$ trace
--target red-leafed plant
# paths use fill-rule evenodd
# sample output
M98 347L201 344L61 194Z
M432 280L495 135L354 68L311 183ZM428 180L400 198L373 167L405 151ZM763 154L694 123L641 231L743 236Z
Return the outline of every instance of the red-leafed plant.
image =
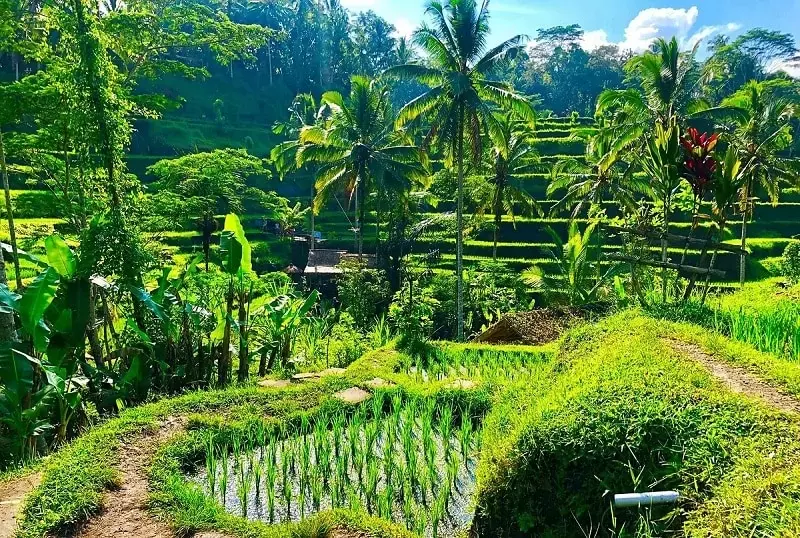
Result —
M700 134L696 128L689 128L686 136L681 137L681 144L685 151L684 168L684 177L691 186L697 201L701 201L703 197L713 179L713 175L719 165L713 155L713 151L717 143L719 135L715 133L710 135L706 133Z

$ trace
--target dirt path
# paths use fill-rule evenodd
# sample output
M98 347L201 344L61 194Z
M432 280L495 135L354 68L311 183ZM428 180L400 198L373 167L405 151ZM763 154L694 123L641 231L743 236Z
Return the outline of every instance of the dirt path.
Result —
M29 475L14 479L0 484L0 538L9 538L13 536L17 526L16 517L23 501L24 497L38 485L41 481L41 473L34 473Z
M185 428L185 418L171 418L162 423L156 432L139 436L129 444L120 448L120 462L121 484L119 489L106 494L103 503L102 511L79 528L72 536L79 538L120 538L125 537L148 538L172 538L174 534L166 523L157 520L147 511L148 491L147 467L156 449L164 442Z
M706 367L711 374L723 382L731 391L757 398L774 407L789 413L800 413L800 401L794 397L785 393L741 367L734 366L713 357L697 345L673 339L664 339L665 343L678 352L685 355Z

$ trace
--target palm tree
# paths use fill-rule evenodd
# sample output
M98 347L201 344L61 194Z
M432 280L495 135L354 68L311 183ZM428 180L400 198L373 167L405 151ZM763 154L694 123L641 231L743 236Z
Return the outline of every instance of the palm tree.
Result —
M435 145L443 151L447 165L456 167L458 176L457 199L457 335L460 340L464 337L463 288L463 202L465 140L468 145L469 156L472 163L478 163L482 154L482 135L487 132L494 143L500 143L504 134L490 103L514 112L523 119L534 121L532 104L503 83L489 80L487 76L497 64L515 56L524 44L524 36L518 35L486 51L486 42L489 36L488 14L488 0L483 0L479 8L475 0L445 0L444 2L430 1L425 12L432 20L430 25L425 23L414 33L413 40L428 59L428 65L407 64L390 68L385 74L405 80L416 80L430 87L428 91L406 104L398 114L396 125L400 127L420 117L424 118L430 127L423 145Z
M311 162L318 165L315 186L314 210L318 211L324 205L335 190L346 190L355 200L357 246L360 261L363 255L363 228L365 197L377 181L386 181L387 176L408 190L414 182L423 182L428 175L418 148L405 143L401 133L395 132L388 91L376 81L363 76L354 76L351 80L351 92L347 101L337 92L326 92L321 100L331 108L330 116L324 124L303 127L299 138L301 145L297 152L297 163L300 167Z
M684 118L685 111L694 109L699 101L694 94L700 79L694 76L697 72L697 65L694 58L697 46L688 54L681 54L676 38L669 40L657 39L652 50L629 60L625 68L640 81L642 93L635 89L619 90L606 90L598 97L597 113L610 118L610 122L603 132L609 137L607 162L613 155L627 153L629 162L640 162L644 170L651 176L652 184L651 192L654 200L662 204L662 227L661 252L662 264L667 262L668 243L666 237L669 227L673 198L680 184L679 168L680 164L679 124ZM662 273L662 293L665 302L667 294L666 269Z
M626 150L642 152L645 146L646 134L652 132L657 122L664 126L674 117L681 119L684 113L695 108L701 101L695 95L699 78L695 77L697 66L694 57L697 47L688 53L681 53L675 37L669 41L660 38L653 44L653 50L632 58L625 67L640 83L642 89L606 90L599 95L596 106L596 113L612 120L602 129L609 138L608 150L618 154Z
M541 210L536 202L519 184L525 180L525 176L541 170L540 160L532 144L533 133L528 124L514 119L509 113L498 117L503 133L500 143L495 143L487 155L491 172L487 179L492 188L489 207L494 216L493 237L493 260L497 258L498 235L504 213L513 219L517 213L530 215L536 213L541 214Z
M566 191L551 208L551 213L555 213L566 207L572 207L571 218L576 218L587 204L596 205L610 199L614 200L627 210L635 211L637 204L637 194L645 194L649 192L649 185L646 179L633 173L636 169L631 163L623 161L620 154L611 149L611 140L608 134L602 130L589 138L583 161L573 158L564 159L556 163L551 170L551 181L547 190L548 197L560 191Z
M733 128L726 129L732 134L731 141L736 148L742 165L743 182L740 189L740 209L742 214L741 235L741 247L744 252L747 242L747 223L752 217L756 188L762 187L773 204L777 204L782 182L797 183L800 176L800 162L783 153L792 145L792 132L790 121L797 113L797 105L770 92L768 83L751 81L730 97L724 100L720 106L699 112L698 116L723 118ZM740 257L740 285L744 285L746 273L746 256L743 252Z
M273 128L274 134L287 136L288 140L278 144L271 150L270 158L281 180L288 174L298 170L297 161L297 154L301 144L299 138L302 129L323 122L327 107L318 108L316 101L312 95L306 93L297 95L290 106L288 120L281 122L276 122ZM312 206L310 214L311 223L310 250L314 250L315 244L315 211ZM316 190L312 184L312 200L316 195Z

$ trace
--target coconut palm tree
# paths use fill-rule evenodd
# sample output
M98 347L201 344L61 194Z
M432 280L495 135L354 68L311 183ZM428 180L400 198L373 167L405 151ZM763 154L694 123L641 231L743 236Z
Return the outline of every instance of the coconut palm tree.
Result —
M491 198L486 205L494 216L493 237L493 259L497 259L497 248L499 231L504 213L513 219L516 214L529 215L536 213L541 214L541 209L533 198L520 185L527 175L541 171L542 167L539 157L532 144L533 134L529 124L514 119L511 114L497 115L504 135L485 155L489 159L488 168L490 172L485 178L491 186Z
M457 206L456 270L457 274L457 337L463 339L464 332L463 293L463 196L465 155L473 163L478 163L482 154L482 141L484 133L488 133L495 144L502 140L502 129L491 105L515 112L521 118L533 121L534 115L531 103L503 83L487 79L488 75L497 64L515 56L524 44L524 37L518 35L488 50L486 45L489 35L488 0L483 0L479 7L474 0L445 0L444 2L430 1L425 12L431 19L430 24L424 23L414 34L412 42L421 49L428 60L427 65L407 64L390 68L385 74L405 80L416 80L431 88L404 106L398 114L396 125L400 127L421 117L429 127L423 146L434 145L444 153L447 165L457 169L458 183L456 196Z
M297 165L302 166L312 162L318 166L315 185L314 210L319 211L335 190L346 190L355 201L357 245L360 260L363 255L363 226L365 197L372 189L376 182L392 178L394 183L408 189L416 182L423 182L428 176L419 148L406 143L401 133L395 131L388 90L378 82L362 76L354 76L351 80L351 92L346 102L339 92L326 92L321 99L330 109L330 117L322 124L306 126L301 129L299 140L301 145L297 152Z
M274 123L273 132L277 135L287 136L287 140L274 146L270 155L271 160L280 178L283 179L286 175L297 171L297 153L301 145L299 137L303 128L323 122L328 108L323 106L318 108L315 98L310 94L297 94L289 108L289 117L284 121ZM315 243L315 211L312 206L310 214L311 224L310 249L314 251ZM311 195L313 200L317 192L313 185Z
M763 189L773 204L777 204L782 183L786 182L796 184L800 178L800 162L784 153L792 145L792 132L790 121L797 114L798 105L770 92L768 83L751 81L717 107L698 112L698 116L721 118L742 164L743 182L740 189L740 210L742 214L741 235L741 247L745 251L747 242L747 225L752 216L757 187ZM746 273L745 253L740 256L740 285L744 285Z
M687 111L696 108L699 102L695 95L699 81L697 64L694 59L697 46L689 53L681 53L677 40L673 38L669 41L657 39L652 50L630 59L625 68L641 82L641 92L635 89L619 90L606 90L598 97L597 113L610 120L602 132L609 137L608 154L603 160L605 165L617 155L625 154L628 161L641 163L643 170L651 176L651 193L654 201L662 204L662 225L661 256L663 264L667 262L668 243L666 237L669 228L672 202L680 183L679 167L681 155L679 141L680 126ZM665 301L667 294L666 269L662 273L662 294Z

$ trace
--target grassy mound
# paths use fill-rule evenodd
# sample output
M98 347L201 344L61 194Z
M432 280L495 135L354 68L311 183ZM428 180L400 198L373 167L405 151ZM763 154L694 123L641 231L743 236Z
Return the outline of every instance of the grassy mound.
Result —
M478 471L478 495L475 527L481 536L649 536L683 532L690 536L789 536L800 526L800 446L798 421L725 391L704 369L677 354L660 338L668 333L656 321L623 314L570 333L552 366L552 384L543 380L538 387L527 384L510 387L495 405L484 423L484 451ZM610 502L612 493L676 489L685 497L678 509L614 511Z

